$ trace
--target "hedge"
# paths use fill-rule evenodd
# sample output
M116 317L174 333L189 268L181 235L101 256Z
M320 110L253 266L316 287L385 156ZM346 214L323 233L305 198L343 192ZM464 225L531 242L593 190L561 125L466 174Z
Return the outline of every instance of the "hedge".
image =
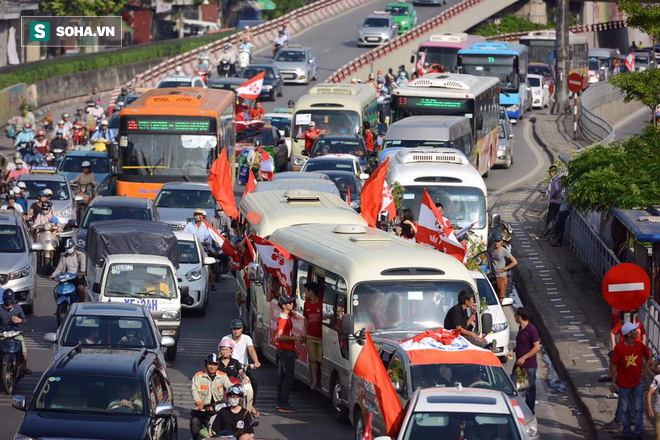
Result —
M7 73L0 73L0 89L21 83L32 83L53 77L66 75L120 65L146 61L158 58L175 56L205 45L220 39L232 33L234 31L216 33L193 38L188 38L159 42L146 45L139 45L131 48L110 52L104 52L72 57L66 57L18 67Z

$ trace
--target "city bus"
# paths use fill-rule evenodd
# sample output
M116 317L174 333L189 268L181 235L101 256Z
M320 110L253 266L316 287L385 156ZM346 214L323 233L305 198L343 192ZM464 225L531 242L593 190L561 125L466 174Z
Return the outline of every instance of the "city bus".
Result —
M588 50L588 57L600 60L602 64L601 73L602 80L609 80L610 77L618 72L619 60L619 52L617 49L609 48L596 48Z
M528 63L541 63L554 67L556 58L555 53L556 30L542 30L540 31L533 31L520 38L519 43L528 46ZM569 73L577 73L581 75L583 79L583 89L588 86L588 47L587 38L573 33L569 31Z
M526 111L531 109L532 102L531 91L528 86L527 79L527 46L519 44L500 42L482 42L459 51L458 56L459 72L476 76L498 77L500 82L500 104L505 108L512 123L516 123L518 119L522 119Z
M120 111L119 122L118 146L113 152L117 170L117 195L154 198L164 183L175 181L207 182L210 167L224 147L227 151L227 156L230 162L230 170L233 170L235 136L234 123L234 93L230 91L210 89L188 88L165 88L148 91L127 107Z
M495 77L478 77L462 74L429 74L412 81L406 86L394 90L390 104L393 122L415 115L460 116L469 118L475 146L475 152L470 161L482 176L486 177L492 165L496 164L498 147L500 80Z
M293 171L299 171L308 159L301 153L305 146L304 133L307 129L310 121L314 121L317 129L325 130L326 134L360 134L364 121L370 121L372 129L376 128L378 121L378 109L376 88L370 84L354 85L338 83L339 84L321 84L312 88L309 92L298 99L295 105L292 121L291 165Z
M416 63L420 57L424 57L424 63L434 64L438 64L442 66L446 72L457 72L458 51L469 47L480 42L486 41L485 37L473 35L469 35L465 33L444 33L440 34L432 35L428 41L421 43L416 53L414 51L411 59L411 63Z

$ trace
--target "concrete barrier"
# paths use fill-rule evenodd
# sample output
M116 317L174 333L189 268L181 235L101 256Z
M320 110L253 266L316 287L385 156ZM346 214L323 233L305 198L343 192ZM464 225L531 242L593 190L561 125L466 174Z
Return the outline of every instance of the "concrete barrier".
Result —
M353 77L366 79L369 73L380 70L386 72L389 67L395 68L400 65L409 63L410 56L418 47L420 43L427 41L432 34L450 32L463 32L473 27L487 18L497 13L516 2L516 0L464 0L431 19L415 27L409 32L398 37L388 44L379 47L358 57L341 67L329 78L328 82L344 82Z
M24 102L35 105L34 92L34 88L24 83L19 83L0 90L0 125L4 125L6 121L15 116L21 114L20 108L22 103Z

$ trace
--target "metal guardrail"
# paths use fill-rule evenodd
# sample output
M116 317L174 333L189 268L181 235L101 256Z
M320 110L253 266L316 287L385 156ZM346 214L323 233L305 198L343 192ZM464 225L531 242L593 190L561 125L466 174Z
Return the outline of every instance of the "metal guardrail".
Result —
M580 96L579 114L579 133L585 139L593 143L606 143L611 142L614 138L614 129L606 120L596 115L592 110L602 105L610 103L614 101L623 99L624 96L622 91L608 82L601 82L587 88Z
M569 27L569 31L573 33L596 32L626 27L626 20L620 20L618 21L600 23L596 23L587 25L575 25ZM527 35L530 31L520 31L522 32L505 33L492 36L486 38L487 40L508 41L517 41L521 37Z

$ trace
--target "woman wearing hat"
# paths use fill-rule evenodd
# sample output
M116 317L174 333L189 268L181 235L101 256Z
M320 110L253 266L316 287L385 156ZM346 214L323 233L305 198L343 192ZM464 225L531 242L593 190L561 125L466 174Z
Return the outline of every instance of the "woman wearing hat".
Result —
M492 268L496 275L498 296L500 302L505 298L507 294L508 276L507 271L516 266L518 261L515 258L507 248L503 247L503 235L496 231L492 236L493 243L488 252L491 260ZM506 263L508 259L509 264Z

